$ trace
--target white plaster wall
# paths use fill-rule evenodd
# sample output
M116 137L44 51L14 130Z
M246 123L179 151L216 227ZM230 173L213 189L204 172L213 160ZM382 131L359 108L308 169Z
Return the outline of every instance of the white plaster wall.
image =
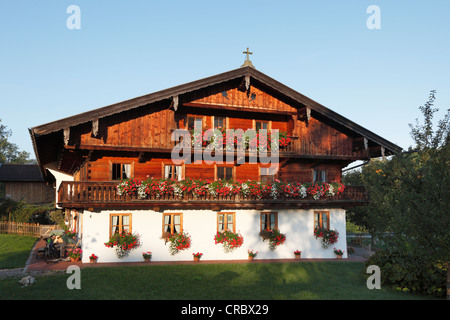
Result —
M313 209L310 210L272 210L278 212L278 226L281 232L286 234L287 238L284 244L280 246L275 250L270 250L267 241L263 241L259 236L260 220L260 210L236 210L236 228L244 237L244 244L230 253L225 253L221 244L215 245L214 241L217 225L217 212L209 210L183 210L183 229L191 235L192 242L190 248L172 256L169 252L169 243L165 244L164 240L160 239L162 231L163 213L149 210L132 211L126 210L112 210L97 212L83 211L83 238L82 245L83 255L82 262L89 262L89 255L94 253L99 257L98 262L120 262L143 261L142 252L149 251L153 252L152 261L192 261L192 253L203 252L202 260L230 260L247 259L247 250L252 249L258 251L258 256L254 259L277 259L294 258L293 251L298 250L302 251L302 258L335 258L332 246L326 250L321 247L321 239L315 239L313 232L314 228L314 222ZM121 259L117 258L114 248L108 248L103 244L109 240L109 217L111 213L132 213L132 232L140 235L141 247L131 251L129 255ZM330 214L330 228L339 231L339 240L334 246L345 251L344 258L347 257L345 222L345 209L326 209ZM179 211L164 211L174 213Z
M58 203L58 190L62 181L73 181L73 176L69 175L53 169L46 167L55 178L56 182L55 195L55 202ZM61 209L61 207L55 206L59 209Z

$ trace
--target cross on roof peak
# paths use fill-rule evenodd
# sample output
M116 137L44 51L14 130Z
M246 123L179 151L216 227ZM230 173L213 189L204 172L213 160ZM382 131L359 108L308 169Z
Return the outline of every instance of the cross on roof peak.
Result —
M253 52L250 52L248 47L247 46L247 50L242 53L245 54L246 54L246 60L245 60L243 65L240 67L244 67L249 66L253 68L254 68L253 64L252 63L249 59L249 55L253 54Z

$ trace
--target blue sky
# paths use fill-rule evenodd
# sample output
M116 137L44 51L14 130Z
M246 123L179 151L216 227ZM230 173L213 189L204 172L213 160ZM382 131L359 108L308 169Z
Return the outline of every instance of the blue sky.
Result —
M437 90L436 106L440 108L439 120L450 106L450 0L414 1L363 1L254 1L83 1L79 0L29 1L12 0L0 2L0 119L13 133L10 141L34 155L28 132L29 128L79 113L241 67L245 57L242 53L248 46L254 54L250 57L254 65L260 71L406 149L412 144L408 123L413 123L420 114L418 107L425 103L431 90ZM65 22L71 15L66 12L70 4L80 7L81 30L69 30ZM371 4L380 7L381 29L369 29L365 23L372 14L365 12Z

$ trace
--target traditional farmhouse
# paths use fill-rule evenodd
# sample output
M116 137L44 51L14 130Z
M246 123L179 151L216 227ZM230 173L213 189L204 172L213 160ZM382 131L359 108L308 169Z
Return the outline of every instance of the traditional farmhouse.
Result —
M129 261L143 261L143 252L151 251L153 261L193 260L193 253L203 253L201 260L236 260L248 258L248 250L258 251L256 259L279 259L294 258L294 251L301 251L301 258L336 258L334 248L341 249L347 258L345 216L347 207L367 204L370 198L363 187L341 185L342 169L354 161L390 155L400 151L398 146L262 73L253 67L248 59L241 68L31 128L30 132L37 160L44 176L56 177L57 206L64 209L74 229L82 239L83 262L87 262L91 254L98 256L98 262Z

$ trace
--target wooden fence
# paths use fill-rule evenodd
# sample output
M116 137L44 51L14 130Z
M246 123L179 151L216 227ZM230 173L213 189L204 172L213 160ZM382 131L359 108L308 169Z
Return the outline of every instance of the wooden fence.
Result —
M0 222L0 234L3 233L23 235L32 236L41 236L47 232L58 229L58 225L49 225L31 224L27 223L7 222Z

